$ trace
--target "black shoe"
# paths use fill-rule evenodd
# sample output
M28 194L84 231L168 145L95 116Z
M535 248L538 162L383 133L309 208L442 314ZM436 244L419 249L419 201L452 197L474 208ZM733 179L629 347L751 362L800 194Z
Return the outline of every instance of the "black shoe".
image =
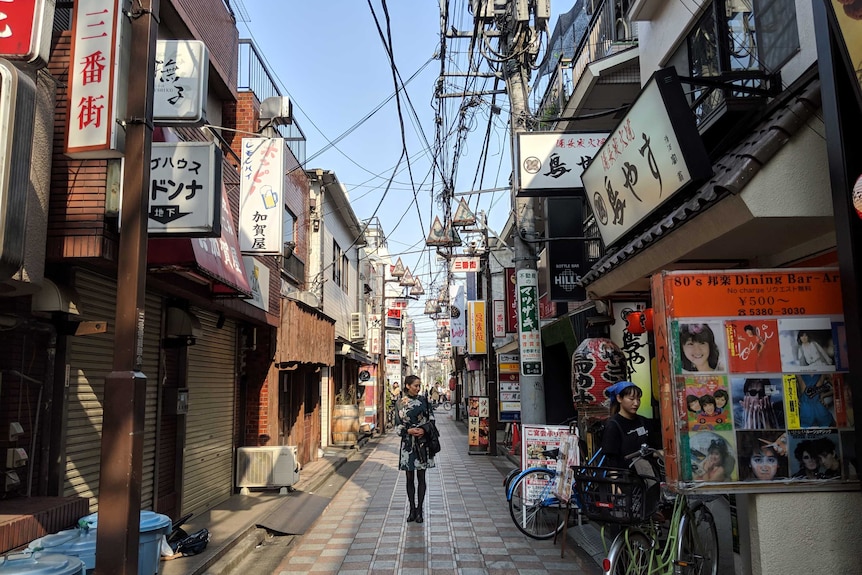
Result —
M418 523L423 523L424 521L423 512L421 508L417 510L415 517L415 522Z
M417 511L415 508L411 507L410 511L406 519L406 522L410 522L417 521Z

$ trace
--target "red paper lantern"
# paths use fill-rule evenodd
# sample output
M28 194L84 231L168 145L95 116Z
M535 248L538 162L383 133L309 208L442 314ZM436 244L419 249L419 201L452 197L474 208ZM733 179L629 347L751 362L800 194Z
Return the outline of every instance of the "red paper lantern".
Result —
M635 335L639 335L653 330L653 319L654 313L652 308L648 308L644 310L638 310L630 313L626 316L627 328L626 328L628 332Z
M587 338L582 341L573 354L572 359L572 380L571 384L574 402L576 407L583 405L599 405L605 401L604 391L611 385L627 379L627 368L625 356L620 348L612 340L605 338Z

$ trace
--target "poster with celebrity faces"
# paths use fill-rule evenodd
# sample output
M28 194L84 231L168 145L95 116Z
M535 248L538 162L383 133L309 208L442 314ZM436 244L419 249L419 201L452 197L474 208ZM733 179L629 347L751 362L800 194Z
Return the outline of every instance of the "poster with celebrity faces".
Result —
M781 371L781 360L778 336L778 324L776 320L754 319L728 320L725 325L728 347L729 371L737 373L776 373Z
M719 375L711 375L709 376L685 376L685 398L688 424L688 428L693 431L706 430L732 430L732 411L730 403L730 395L726 377Z
M668 457L669 482L682 481L680 487L721 490L721 483L747 484L751 492L786 488L796 483L845 481L858 479L851 389L846 377L848 355L838 272L830 268L806 269L686 272L664 272L651 280L656 319L667 329L655 331L656 350L667 350L665 361L657 351L659 379L668 382L669 393L662 393L662 426L673 432L663 440Z

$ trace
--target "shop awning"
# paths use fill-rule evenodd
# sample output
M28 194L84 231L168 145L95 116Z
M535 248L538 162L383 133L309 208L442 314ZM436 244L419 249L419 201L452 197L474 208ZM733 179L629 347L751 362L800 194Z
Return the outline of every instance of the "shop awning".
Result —
M198 282L210 284L212 295L217 296L251 297L252 293L240 257L239 244L232 218L225 188L222 185L222 215L221 236L217 238L152 238L148 240L147 270L152 273L176 273Z
M780 201L766 185L750 185L767 163L771 174L783 172L793 177L823 178L822 174L798 175L799 159L791 153L780 154L792 137L812 139L811 148L797 145L798 150L817 149L817 135L806 128L808 119L820 108L820 81L814 80L767 116L737 145L713 162L714 176L686 199L662 216L653 216L653 224L635 237L598 261L580 282L586 288L591 299L599 299L615 293L640 293L649 291L649 277L659 270L733 268L751 259L772 257L806 241L816 241L834 229L833 216L827 186L810 185L812 192L793 201ZM685 226L695 218L698 222L693 226Z

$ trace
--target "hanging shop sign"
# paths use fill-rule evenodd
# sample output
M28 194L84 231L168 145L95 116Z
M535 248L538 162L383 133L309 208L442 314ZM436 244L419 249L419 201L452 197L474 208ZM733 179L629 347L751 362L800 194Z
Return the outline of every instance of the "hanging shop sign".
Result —
M493 337L497 338L501 338L505 337L506 331L506 313L504 300L493 300Z
M79 0L74 3L72 29L72 43L68 81L68 103L65 154L73 158L109 158L122 156L124 145L124 133L118 120L125 118L126 82L120 80L120 70L128 70L128 50L122 49L122 45L127 44L130 36L119 0Z
M469 272L477 272L480 267L480 257L470 257L458 256L451 259L451 269L452 273Z
M381 316L378 314L371 314L368 316L369 320L368 324L369 348L369 352L376 355L381 353L381 335L382 325Z
M555 133L543 132L517 133L515 154L518 168L516 173L518 178L515 189L517 197L542 196L571 196L578 192L582 193L584 188L581 175L592 159L604 144L608 137L608 133L575 132Z
M483 301L470 301L468 304L468 341L467 350L469 354L483 354L487 353L487 330L486 303Z
M23 266L27 233L27 198L29 190L35 107L35 84L27 75L20 73L10 62L0 59L0 280L12 277Z
M518 333L518 311L516 293L516 277L515 268L504 268L505 286L505 302L504 302L506 314L505 319L506 324L505 329L506 333Z
M260 262L257 258L249 256L243 256L242 260L252 296L247 302L265 311L269 311L269 288L270 272L268 268Z
M204 123L206 115L206 106L209 62L207 46L201 41L188 40L159 40L156 47L153 104L153 119L156 124L197 126Z
M7 1L0 4L0 58L25 64L33 68L41 68L45 66L49 57L52 25L54 18L54 0L17 0L13 2Z
M390 358L401 358L402 340L400 331L394 330L385 330L385 355Z
M452 347L466 347L467 343L467 322L466 297L463 285L449 285L450 295L450 303L449 307L450 319L450 343Z
M549 300L554 301L583 301L587 299L585 289L579 285L580 277L589 270L586 258L585 240L579 239L566 239L584 237L583 199L578 197L547 198L545 203L546 213L547 261L548 285Z
M539 318L538 274L533 270L517 270L517 297L520 355L521 375L542 375L542 361L541 332Z
M153 142L150 165L150 192L148 227L148 234L167 236L182 235L190 237L218 237L221 232L221 195L222 155L213 142Z
M398 308L389 308L386 313L385 328L391 328L398 329L402 327L402 309Z
M848 356L839 272L835 268L689 272L665 272L652 276L652 293L655 311L655 336L663 434L668 479L682 488L726 492L729 488L746 492L824 489L859 480L855 463L855 434L847 362Z
M269 254L280 255L283 251L283 240L282 229L284 216L283 197L284 189L286 144L284 138L242 138L240 175L241 179L240 214L240 247L243 253Z
M610 135L581 176L605 246L610 246L690 183L709 177L712 172L711 165L691 111L674 68L665 68L654 73L626 115Z

